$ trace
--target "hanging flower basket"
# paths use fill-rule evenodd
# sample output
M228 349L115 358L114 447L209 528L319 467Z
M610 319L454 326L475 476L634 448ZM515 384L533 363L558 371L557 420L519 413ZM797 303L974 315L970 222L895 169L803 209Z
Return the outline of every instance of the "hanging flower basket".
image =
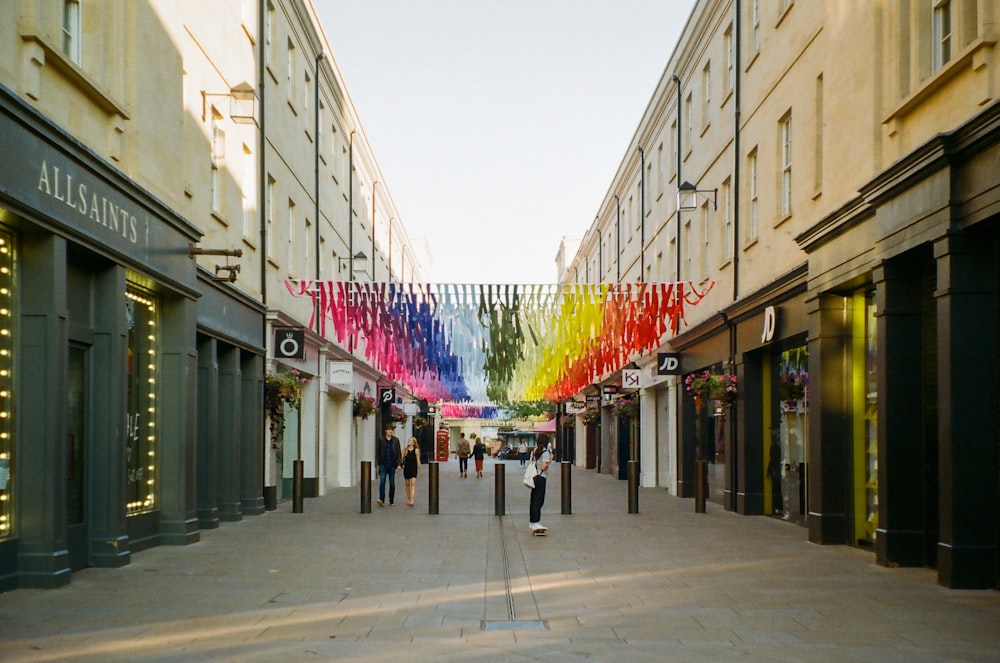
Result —
M303 376L298 370L292 369L288 371L267 374L265 378L265 387L264 402L265 412L271 423L270 433L272 449L280 449L282 439L285 428L285 419L284 414L286 404L289 408L298 409L302 399L302 390L309 381L308 377Z
M790 372L781 375L778 386L779 394L779 400L792 402L796 401L803 400L808 386L808 372L804 371L798 372Z
M412 423L414 431L418 431L422 429L429 424L426 417L420 416L415 416Z
M589 425L599 423L600 419L600 411L597 409L592 409L586 411L583 415L583 421L585 425Z
M684 380L685 388L694 398L696 410L701 412L710 400L718 401L724 404L729 402L736 397L738 380L736 374L726 371L719 373L712 370L706 370L701 372L689 374Z
M630 394L617 399L612 406L612 411L614 415L620 419L631 421L637 419L639 415L639 406L638 397L633 394Z
M392 404L390 411L390 420L395 423L401 423L405 421L406 415L402 409L396 405Z
M352 414L354 418L365 420L375 413L376 409L375 398L363 394L356 394L352 401Z

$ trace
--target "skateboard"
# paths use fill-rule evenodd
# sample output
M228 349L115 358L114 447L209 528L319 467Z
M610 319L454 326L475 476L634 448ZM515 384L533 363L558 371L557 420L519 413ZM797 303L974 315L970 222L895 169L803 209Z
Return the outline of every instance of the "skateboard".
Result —
M546 536L547 534L547 528L541 527L543 528L537 528L532 530L533 537L534 536Z

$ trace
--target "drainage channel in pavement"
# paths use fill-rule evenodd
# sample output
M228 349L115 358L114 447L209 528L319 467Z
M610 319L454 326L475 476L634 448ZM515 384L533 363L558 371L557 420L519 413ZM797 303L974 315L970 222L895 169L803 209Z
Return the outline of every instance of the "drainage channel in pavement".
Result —
M518 619L511 569L511 557L508 553L507 546L508 538L516 542L517 537L513 527L513 522L503 516L497 516L490 524L488 537L487 562L486 603L484 618L481 623L481 630L488 631L527 630L548 630L548 623L541 619ZM537 607L534 601L526 568L522 557L518 554L520 561L517 565L516 573L518 582L524 584L527 591L519 594L531 598L535 615L539 617ZM505 618L489 619L490 616L500 617L499 613L504 613Z

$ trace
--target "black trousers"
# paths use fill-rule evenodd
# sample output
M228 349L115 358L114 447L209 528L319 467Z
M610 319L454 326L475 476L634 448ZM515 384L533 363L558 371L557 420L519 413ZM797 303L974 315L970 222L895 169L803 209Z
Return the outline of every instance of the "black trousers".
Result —
M529 523L536 523L540 522L541 510L545 500L546 485L547 479L541 476L536 476L534 482L534 487L531 491L530 499L529 518Z

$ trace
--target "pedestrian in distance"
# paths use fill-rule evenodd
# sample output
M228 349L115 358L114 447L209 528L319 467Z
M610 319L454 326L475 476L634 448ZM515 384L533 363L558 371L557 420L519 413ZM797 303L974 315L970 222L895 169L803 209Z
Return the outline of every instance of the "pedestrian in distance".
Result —
M518 447L518 453L521 467L526 464L528 457L528 449L526 441L522 438Z
M457 453L459 461L460 477L465 478L467 477L468 458L469 458L471 451L470 443L466 438L464 432L460 434L460 439L458 443Z
M529 513L529 527L534 535L544 535L548 530L540 523L541 511L545 498L547 473L552 457L549 447L549 435L542 433L538 437L531 461L536 464L537 474L534 479L534 486L531 491Z
M402 457L401 449L399 440L393 433L395 426L391 423L386 423L383 428L384 434L376 447L376 459L379 475L379 497L377 504L384 507L386 495L385 489L387 478L389 485L388 504L394 505L396 470L401 467Z
M476 438L472 453L474 458L477 477L483 477L483 465L486 448L481 438Z
M416 484L416 478L420 473L422 476L422 469L420 465L420 454L416 438L411 436L407 441L407 445L403 453L403 458L402 465L408 506L414 506L415 502Z

